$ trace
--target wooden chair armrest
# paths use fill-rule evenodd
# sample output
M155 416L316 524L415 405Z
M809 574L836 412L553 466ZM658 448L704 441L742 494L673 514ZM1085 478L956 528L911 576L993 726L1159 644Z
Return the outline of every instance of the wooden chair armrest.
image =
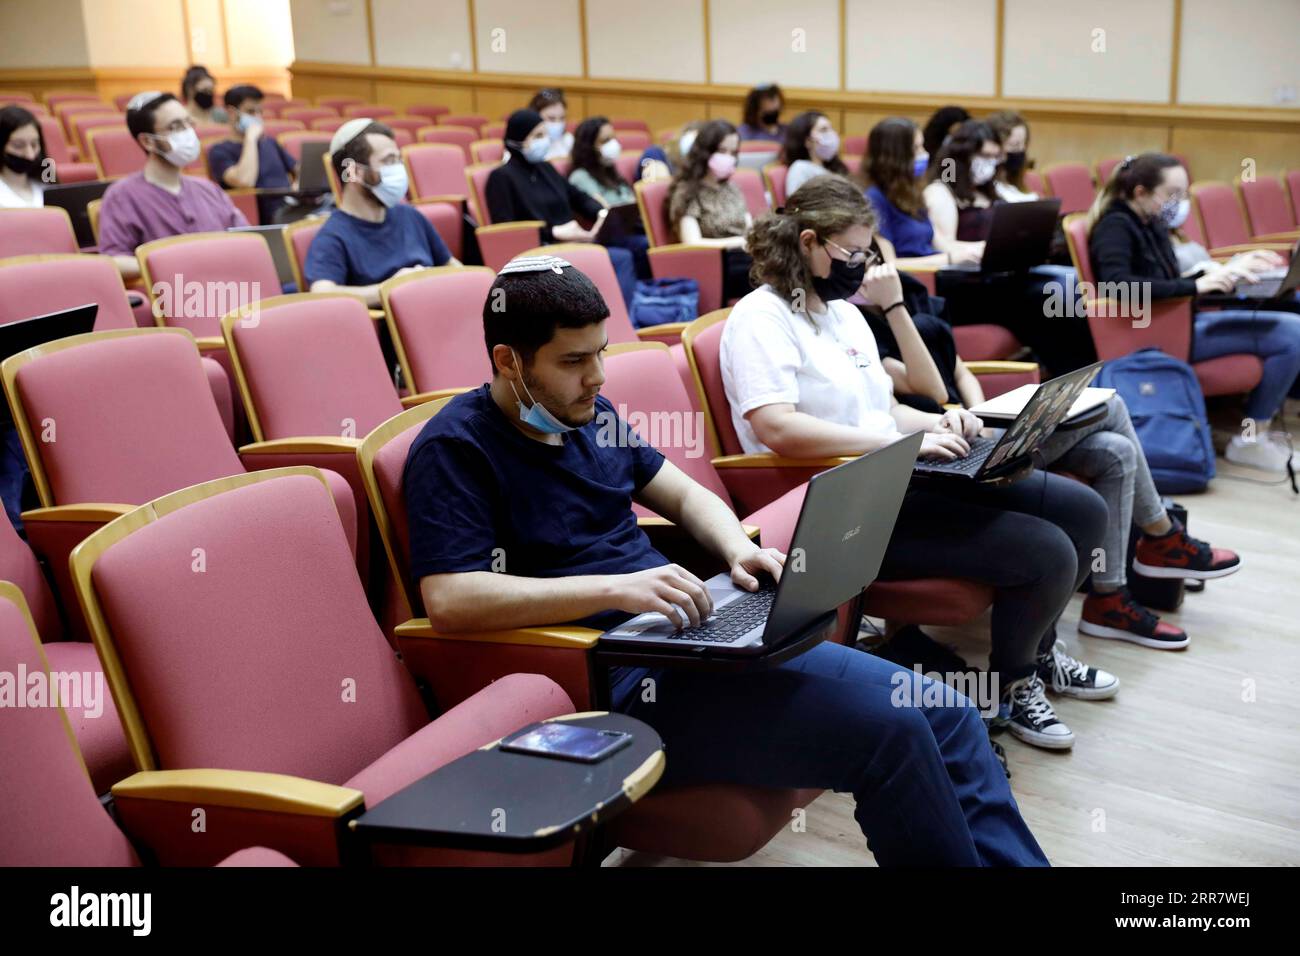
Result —
M403 408L410 408L431 401L454 396L472 390L467 388L449 388L419 393L405 396L400 399Z
M427 618L416 618L396 626L395 634L401 638L513 645L524 645L588 650L594 647L602 632L593 629L577 627L551 626L496 630L449 632L435 631Z

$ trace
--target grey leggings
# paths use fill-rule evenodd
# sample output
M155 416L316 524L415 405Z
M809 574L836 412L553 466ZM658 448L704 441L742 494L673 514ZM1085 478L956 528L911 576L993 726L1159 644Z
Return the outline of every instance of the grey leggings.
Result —
M1132 524L1147 525L1159 519L1164 513L1139 440L1134 430L1124 401L1117 395L1108 402L1107 416L1096 423L1082 428L1059 430L1046 442L1042 450L1044 463L1061 468L1088 480L1105 501L1110 513L1102 543L1103 553L1093 563L1093 581L1107 588L1124 587L1128 541Z

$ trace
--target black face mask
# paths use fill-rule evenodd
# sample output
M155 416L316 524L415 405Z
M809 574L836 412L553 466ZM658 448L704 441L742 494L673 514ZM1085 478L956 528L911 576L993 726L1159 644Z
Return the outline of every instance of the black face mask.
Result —
M1006 173L1010 176L1014 176L1024 169L1026 162L1026 151L1008 152L1004 162L1004 166Z
M37 157L33 159L29 159L8 153L3 153L4 166L13 172L33 178L37 177L41 171L42 157Z
M861 286L865 276L866 262L853 266L842 260L831 257L830 271L828 277L813 277L814 291L823 302L848 298L855 294Z
M778 125L780 110L770 110L760 114L760 119L763 125L768 126Z
M199 108L206 111L212 108L214 103L214 93L211 91L199 91L194 94L194 101Z

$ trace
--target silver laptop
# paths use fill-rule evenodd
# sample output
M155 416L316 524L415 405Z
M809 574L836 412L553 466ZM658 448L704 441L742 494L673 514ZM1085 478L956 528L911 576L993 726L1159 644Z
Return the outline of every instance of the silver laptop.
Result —
M1289 267L1280 267L1261 273L1255 282L1238 281L1234 289L1235 294L1246 298L1266 300L1275 300L1285 298L1295 293L1300 287L1300 251L1300 241L1292 250Z
M918 431L874 452L817 475L810 479L781 580L750 593L735 586L726 571L705 581L714 603L714 614L698 626L685 626L658 612L643 613L602 634L601 641L607 644L647 646L662 650L679 647L693 654L705 649L728 654L757 654L799 639L812 624L851 599L877 578L923 437Z

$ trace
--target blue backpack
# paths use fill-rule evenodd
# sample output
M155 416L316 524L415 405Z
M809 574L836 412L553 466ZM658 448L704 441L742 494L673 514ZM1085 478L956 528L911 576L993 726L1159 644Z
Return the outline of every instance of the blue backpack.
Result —
M1215 455L1211 439L1204 400L1198 381L1189 365L1154 348L1147 348L1105 363L1093 384L1098 387L1114 387L1126 403L1157 489L1163 493L1184 493L1204 490L1215 473Z
M629 317L636 329L665 323L690 322L697 318L699 299L698 283L693 278L671 278L637 282L629 313Z

